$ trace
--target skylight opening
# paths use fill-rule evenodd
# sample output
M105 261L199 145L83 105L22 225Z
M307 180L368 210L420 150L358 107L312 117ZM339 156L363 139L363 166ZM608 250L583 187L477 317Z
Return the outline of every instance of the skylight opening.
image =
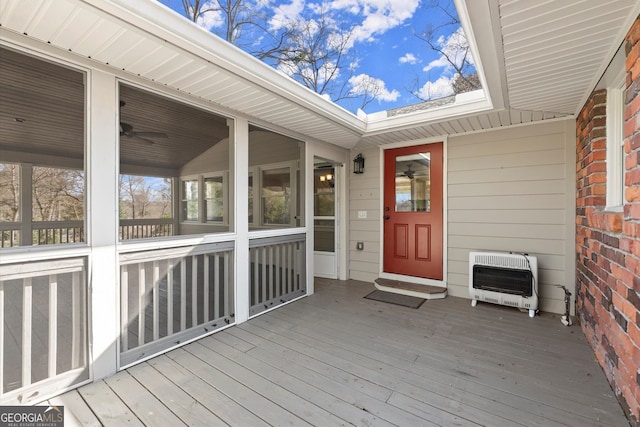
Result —
M251 54L329 100L354 113L362 110L367 114L384 111L402 114L409 105L411 111L445 105L455 100L454 95L471 91L481 88L473 57L453 0L390 0L382 4L374 0L308 2L304 0L233 0L226 2L211 0L158 0L197 24Z

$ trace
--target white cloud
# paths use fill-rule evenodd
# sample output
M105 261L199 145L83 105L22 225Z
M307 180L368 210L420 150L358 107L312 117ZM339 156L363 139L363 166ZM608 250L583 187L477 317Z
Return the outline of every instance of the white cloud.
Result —
M295 21L299 21L305 6L305 0L292 0L291 3L278 5L274 10L274 14L269 23L270 27L275 30L282 28L287 22Z
M371 97L379 102L388 101L396 101L401 94L396 90L389 91L386 87L385 82L379 79L370 76L366 74L360 74L350 78L348 83L352 86L350 93L357 96L364 95Z
M373 40L374 36L381 34L403 23L412 17L419 5L419 0L333 0L330 4L331 9L342 10L357 16L364 16L361 24L356 26L354 30L354 37L355 41L368 41Z
M421 99L435 99L448 96L453 94L452 84L455 78L456 77L452 77L440 76L435 82L429 81L419 90L418 94Z
M221 11L217 10L210 10L200 15L197 19L196 24L210 32L214 28L220 27L224 22L223 17ZM217 9L217 2L209 1L202 4L201 9Z
M416 64L418 61L414 54L410 53L407 53L398 59L401 64Z

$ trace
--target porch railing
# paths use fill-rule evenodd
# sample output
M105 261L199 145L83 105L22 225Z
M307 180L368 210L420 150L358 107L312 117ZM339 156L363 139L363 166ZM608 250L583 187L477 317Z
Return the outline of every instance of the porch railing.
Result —
M10 222L0 223L0 247L4 248L25 245L42 245L76 243L85 242L84 221L39 221L31 223L30 228L25 228L21 222ZM174 236L174 220L170 219L148 219L120 220L119 233L120 240L125 240L156 237ZM22 242L21 236L26 232L27 240L30 232L32 236L29 242Z
M0 404L25 404L39 400L39 396L47 395L88 379L89 375L87 359L87 320L86 261L83 257L21 264L3 265L0 275Z
M120 366L126 366L231 324L234 320L233 242L227 242L180 248L166 249L124 254L120 255L121 315Z
M143 238L160 237L172 236L174 234L173 225L174 220L170 218L166 219L121 219L119 227L119 236L120 240L126 240Z
M304 234L255 239L250 240L250 315L255 315L263 311L279 305L305 294L306 290L305 259L305 250L306 238Z

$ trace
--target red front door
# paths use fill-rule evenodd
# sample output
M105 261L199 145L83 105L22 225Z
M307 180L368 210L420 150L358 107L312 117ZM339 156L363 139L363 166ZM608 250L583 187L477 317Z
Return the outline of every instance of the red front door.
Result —
M384 206L383 211L384 221L384 272L439 280L443 280L443 143L439 143L385 150L384 159Z

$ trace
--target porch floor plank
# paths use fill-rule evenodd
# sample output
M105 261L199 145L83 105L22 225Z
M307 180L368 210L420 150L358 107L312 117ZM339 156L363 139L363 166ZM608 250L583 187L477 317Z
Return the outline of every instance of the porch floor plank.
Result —
M187 424L181 420L154 395L134 378L129 371L126 375L118 375L105 379L106 383L130 409L144 425L154 425L160 423L167 423L167 425L178 426ZM139 399L139 396L145 396L145 399Z
M103 381L99 381L79 388L79 392L81 396L97 417L102 425L107 426L142 426L144 425L110 387ZM123 372L122 375L127 374Z
M562 327L558 316L546 314L532 318L516 309L486 304L471 307L469 301L453 297L425 302L418 310L364 299L374 285L356 281L342 282L317 278L315 294L140 364L109 378L67 393L50 401L62 403L78 422L126 425L153 424L148 412L167 415L162 420L173 425L222 425L431 425L618 426L629 425L579 327Z

